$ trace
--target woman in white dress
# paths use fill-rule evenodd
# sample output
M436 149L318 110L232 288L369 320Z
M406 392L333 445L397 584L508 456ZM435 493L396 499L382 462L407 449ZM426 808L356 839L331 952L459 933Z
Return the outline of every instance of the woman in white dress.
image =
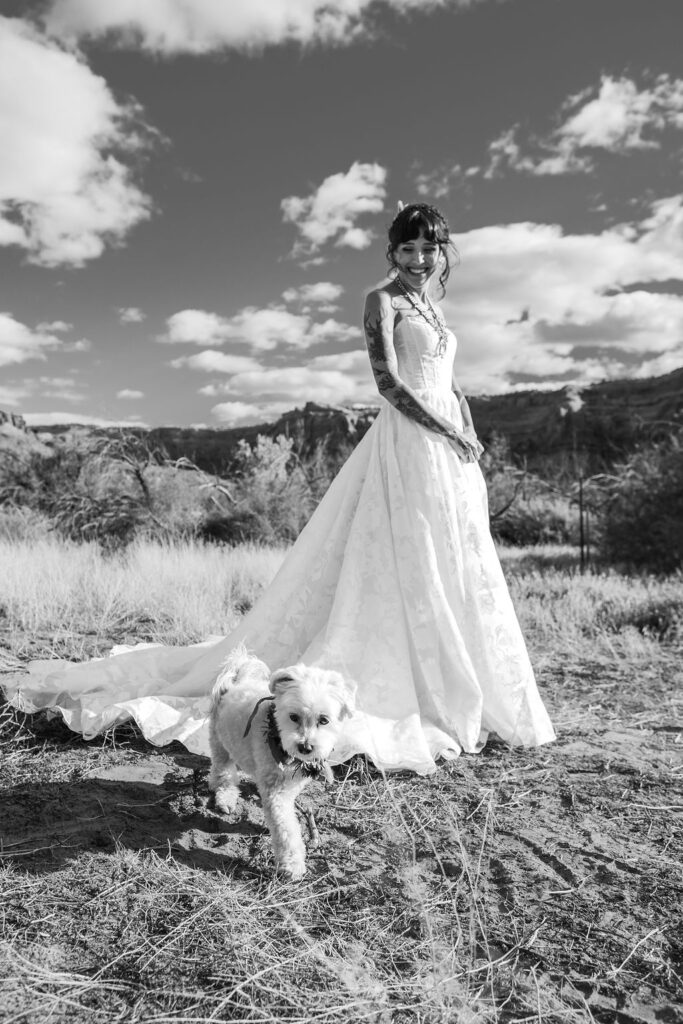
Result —
M36 662L8 696L26 709L58 707L70 727L90 737L132 717L150 741L161 745L177 738L193 751L208 754L207 715L211 688L222 662L237 644L243 643L273 669L299 661L339 671L357 684L357 711L334 755L339 762L363 752L382 770L411 769L424 775L434 770L436 759L480 750L491 731L510 744L539 745L555 738L541 698L488 526L487 492L477 461L481 453L466 402L452 375L456 341L428 293L435 276L447 279L452 245L444 217L434 208L420 203L401 208L390 228L388 256L395 272L388 283L367 295L364 323L371 364L383 402L378 417L339 473L267 589L234 631L221 641L186 647L146 647L88 663Z

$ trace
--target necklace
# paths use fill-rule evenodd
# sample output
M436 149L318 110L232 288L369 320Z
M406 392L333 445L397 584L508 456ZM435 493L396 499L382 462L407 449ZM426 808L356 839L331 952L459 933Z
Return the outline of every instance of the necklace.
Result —
M448 340L448 331L442 317L436 310L428 296L426 297L428 306L419 301L411 294L397 275L395 281L399 289L403 295L411 304L427 324L437 333L439 340L435 351L437 355L442 356L446 351Z

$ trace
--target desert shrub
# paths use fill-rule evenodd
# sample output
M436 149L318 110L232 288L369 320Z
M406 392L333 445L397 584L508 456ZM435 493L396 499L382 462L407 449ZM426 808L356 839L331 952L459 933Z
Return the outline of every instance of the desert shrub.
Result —
M491 519L491 532L496 539L505 543L517 546L576 543L576 510L572 508L568 500L546 493L519 499L500 516Z
M570 498L557 490L552 484L527 471L526 467L517 465L511 456L509 439L494 435L489 442L481 463L487 486L492 534L499 541L516 546L523 546L554 543L559 544L573 543L576 539L576 511L572 506Z
M668 439L641 447L616 469L616 473L603 480L605 499L602 518L602 552L610 561L638 569L666 573L683 567L683 432L678 432Z
M101 498L85 493L70 493L56 500L52 506L52 522L54 527L62 536L75 541L97 541L106 549L111 550L125 546L132 540L138 527L148 519L149 511L137 498L129 494L111 493Z
M206 516L198 528L198 537L235 544L251 541L267 544L288 543L295 539L307 521L316 503L315 497L304 470L293 451L293 440L281 436L275 439L259 436L253 447L243 440L239 444L234 464L234 476L222 490L223 498Z
M595 618L596 626L610 632L617 633L631 626L644 636L663 641L672 642L683 640L683 589L678 585L675 593L648 593L644 595L635 594L625 601L606 600L596 609Z

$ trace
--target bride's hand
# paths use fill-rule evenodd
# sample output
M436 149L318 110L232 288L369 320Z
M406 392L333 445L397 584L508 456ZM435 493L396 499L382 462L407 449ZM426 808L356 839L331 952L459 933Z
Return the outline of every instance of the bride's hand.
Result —
M473 433L457 433L447 439L463 462L468 463L477 462L483 453L484 448Z

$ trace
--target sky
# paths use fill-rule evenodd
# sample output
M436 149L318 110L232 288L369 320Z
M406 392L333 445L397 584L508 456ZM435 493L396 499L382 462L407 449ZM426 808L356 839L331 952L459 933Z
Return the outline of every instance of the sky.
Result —
M441 307L458 340L457 373L466 394L478 395L662 375L683 365L683 5L680 0L27 0L0 0L0 409L21 414L32 425L62 423L228 426L265 422L309 401L334 405L379 404L360 330L365 293L386 279L386 233L399 200L435 202L447 218L460 257Z

